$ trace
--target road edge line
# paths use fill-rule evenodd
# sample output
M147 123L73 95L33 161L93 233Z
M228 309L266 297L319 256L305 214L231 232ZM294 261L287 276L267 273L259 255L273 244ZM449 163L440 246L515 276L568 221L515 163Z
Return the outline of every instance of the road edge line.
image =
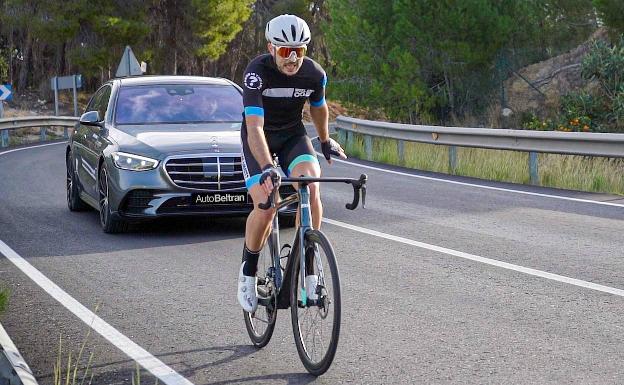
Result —
M124 354L135 361L165 384L170 385L192 385L194 384L120 332L76 300L8 246L4 241L0 240L0 253L12 263L29 278L55 300L95 331Z

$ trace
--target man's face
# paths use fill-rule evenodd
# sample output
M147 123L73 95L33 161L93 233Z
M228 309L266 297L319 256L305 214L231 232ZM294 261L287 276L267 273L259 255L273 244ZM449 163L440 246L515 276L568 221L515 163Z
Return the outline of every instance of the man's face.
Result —
M304 54L300 58L293 53L289 58L285 58L278 54L277 49L274 45L268 42L268 47L269 51L274 58L276 64L279 71L288 76L294 75L298 72L302 65Z

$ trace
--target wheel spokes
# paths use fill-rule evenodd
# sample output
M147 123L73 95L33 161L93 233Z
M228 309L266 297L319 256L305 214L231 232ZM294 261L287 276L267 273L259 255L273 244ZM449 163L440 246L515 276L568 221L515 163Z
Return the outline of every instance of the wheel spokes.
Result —
M99 191L100 201L99 199L100 207L100 216L102 223L105 223L108 215L108 192L107 177L106 170L102 169L99 180Z

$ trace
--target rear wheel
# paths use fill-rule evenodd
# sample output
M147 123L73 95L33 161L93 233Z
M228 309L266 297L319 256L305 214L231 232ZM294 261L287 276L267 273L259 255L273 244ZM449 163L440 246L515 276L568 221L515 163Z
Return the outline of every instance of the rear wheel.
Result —
M76 174L74 168L74 163L71 151L67 153L66 164L66 192L67 204L70 211L86 211L89 207L80 197Z
M307 370L312 374L318 376L326 372L330 367L335 355L339 339L341 316L341 298L339 273L333 249L324 234L317 230L308 230L305 236L305 250L314 249L314 256L309 258L312 266L306 266L307 273L313 272L318 278L317 288L311 288L318 298L310 302L305 288L302 288L300 274L300 262L298 257L291 276L291 316L295 343L301 360Z
M270 243L272 238L270 236L260 254L258 264L257 276L258 280L257 287L259 303L258 307L254 313L250 313L243 311L245 325L250 338L255 347L261 348L267 345L271 338L275 327L277 312L277 295L274 283L275 272L273 270L272 256Z
M128 227L128 222L114 216L110 209L109 200L109 192L108 173L106 167L103 165L100 170L98 179L99 201L99 211L100 221L103 231L107 233L121 233L127 231Z

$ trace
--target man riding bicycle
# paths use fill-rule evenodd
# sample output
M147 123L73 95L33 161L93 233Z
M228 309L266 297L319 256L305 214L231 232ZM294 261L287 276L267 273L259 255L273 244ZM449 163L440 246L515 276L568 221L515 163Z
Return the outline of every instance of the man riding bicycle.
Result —
M267 201L269 194L280 186L280 174L273 160L273 154L277 155L279 164L286 175L320 177L321 172L314 148L302 122L302 111L306 100L310 101L310 114L320 140L324 157L331 165L331 155L347 158L343 150L338 143L329 137L328 124L329 112L325 99L326 73L320 65L305 55L311 36L307 23L297 16L285 14L276 17L267 23L265 33L269 53L261 55L252 60L245 71L243 81L243 93L244 111L241 132L243 171L248 191L254 203L254 208L247 219L242 263L239 271L238 288L238 301L246 312L254 312L257 307L256 276L259 254L269 234L273 217L276 213L274 208L266 210L260 209L258 205ZM313 227L320 228L322 217L322 208L318 183L311 183L309 187ZM317 277L311 273L305 277L306 288L316 288ZM314 250L306 250L306 259L311 259ZM312 289L310 297L316 296Z

